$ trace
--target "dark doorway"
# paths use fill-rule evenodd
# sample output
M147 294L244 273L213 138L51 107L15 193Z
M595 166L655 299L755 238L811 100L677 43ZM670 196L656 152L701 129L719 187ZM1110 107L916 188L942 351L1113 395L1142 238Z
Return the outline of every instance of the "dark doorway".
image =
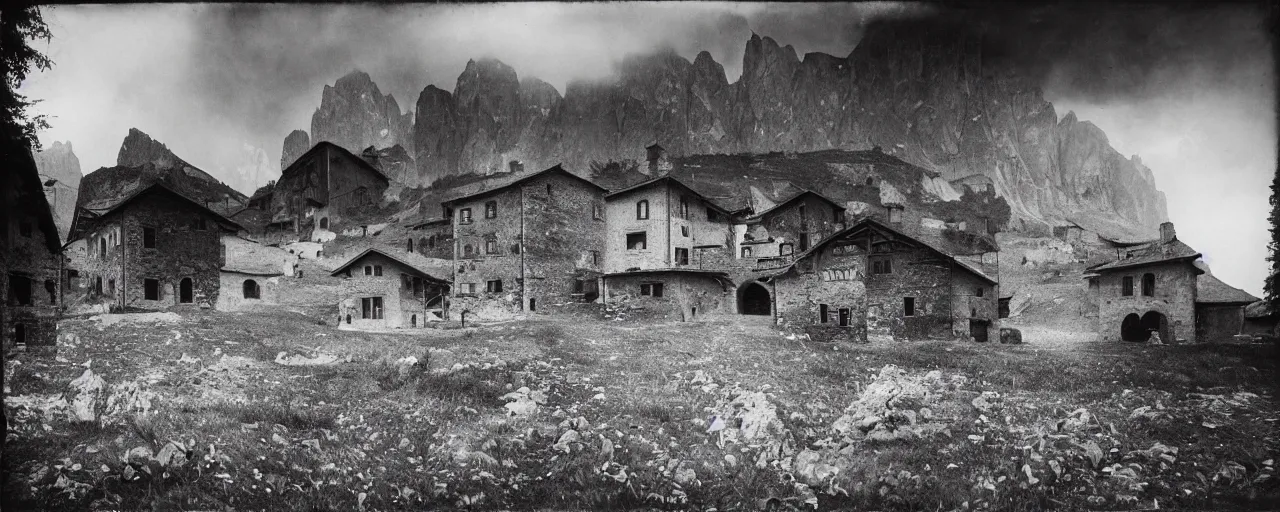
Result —
M1121 327L1121 339L1125 341L1142 342L1148 340L1148 334L1142 327L1142 323L1140 317L1136 314L1129 314L1123 319Z
M412 315L411 316L411 327L417 327L416 314Z
M1168 325L1167 317L1159 312L1149 311L1141 317L1141 325L1145 338L1149 340L1151 332L1157 332L1162 343L1173 343L1173 337Z
M529 311L536 311L536 298L530 298L529 301Z
M839 326L846 327L850 325L851 313L850 309L846 308L840 308L839 311Z
M191 278L183 278L180 282L180 303L193 303L193 290Z
M984 320L970 319L970 333L976 342L988 342L988 322Z
M771 315L771 298L767 289L759 283L753 282L747 284L741 289L739 303L739 313L747 315Z
M26 344L26 332L24 324L19 323L14 325L15 343L21 345Z

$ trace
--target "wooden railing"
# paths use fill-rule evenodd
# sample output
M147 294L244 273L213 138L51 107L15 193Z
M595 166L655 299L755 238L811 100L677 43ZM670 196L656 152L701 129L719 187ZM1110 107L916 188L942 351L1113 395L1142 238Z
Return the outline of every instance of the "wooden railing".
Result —
M782 256L758 258L754 266L753 270L757 271L777 269L785 267L794 261L794 255L784 255Z

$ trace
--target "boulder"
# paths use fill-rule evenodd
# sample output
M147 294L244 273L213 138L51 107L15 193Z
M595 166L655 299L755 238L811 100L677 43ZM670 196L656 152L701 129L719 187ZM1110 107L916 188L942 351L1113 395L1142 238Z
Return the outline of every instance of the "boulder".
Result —
M1015 328L1002 327L1000 330L1000 342L1003 344L1019 344L1023 343L1021 332Z
M69 412L70 420L74 422L93 422L97 421L99 413L104 407L106 384L104 380L90 369L86 369L81 376L70 382L66 395L66 399L69 404Z

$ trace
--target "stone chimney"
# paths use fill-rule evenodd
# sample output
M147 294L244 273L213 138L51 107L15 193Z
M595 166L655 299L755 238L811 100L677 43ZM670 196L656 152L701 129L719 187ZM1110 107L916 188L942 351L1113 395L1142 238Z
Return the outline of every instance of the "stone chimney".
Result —
M509 163L509 172L517 174L523 172L524 167L522 162L515 160L511 160Z
M646 148L649 174L654 177L659 177L667 175L673 167L667 158L666 150L661 146L655 143Z
M1172 222L1163 222L1160 226L1160 240L1162 243L1166 243L1170 242L1176 238L1176 231Z

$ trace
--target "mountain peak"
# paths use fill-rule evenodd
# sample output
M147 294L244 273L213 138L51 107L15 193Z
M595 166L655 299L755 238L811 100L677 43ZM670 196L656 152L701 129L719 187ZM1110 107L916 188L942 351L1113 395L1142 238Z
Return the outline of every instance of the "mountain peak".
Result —
M186 162L179 158L164 144L155 140L144 132L136 128L130 128L118 152L117 165L121 166L136 167L150 163L159 168L168 168L190 166Z

